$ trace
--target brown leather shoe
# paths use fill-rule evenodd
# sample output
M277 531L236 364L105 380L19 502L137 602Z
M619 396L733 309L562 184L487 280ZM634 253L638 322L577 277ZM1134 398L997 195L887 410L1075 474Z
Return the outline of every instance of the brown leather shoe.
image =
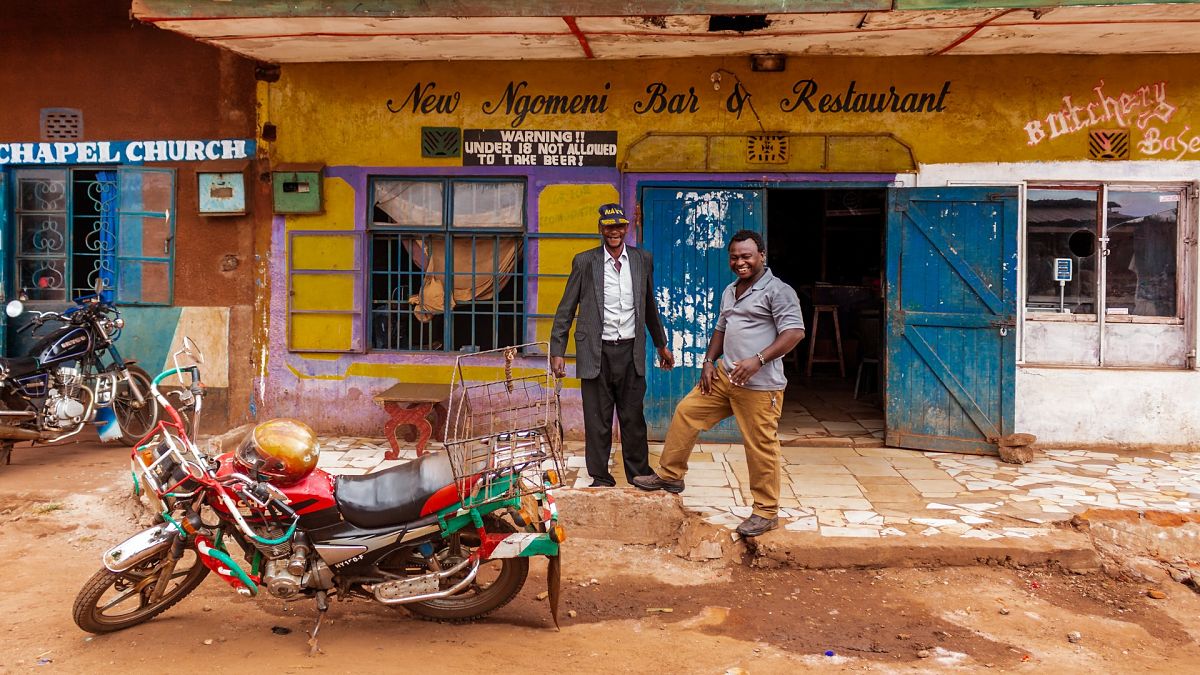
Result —
M778 518L765 518L756 514L753 514L736 528L736 532L745 537L751 537L758 536L778 527Z
M664 490L670 493L676 494L680 493L684 490L685 485L683 480L673 480L663 479L655 473L645 476L639 476L631 479L631 483L636 487L643 490L648 491Z

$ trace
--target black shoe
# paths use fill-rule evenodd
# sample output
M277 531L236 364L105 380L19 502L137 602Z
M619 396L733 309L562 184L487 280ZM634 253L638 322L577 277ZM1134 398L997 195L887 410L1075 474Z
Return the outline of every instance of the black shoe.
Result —
M677 494L682 492L685 487L683 480L673 480L663 479L655 473L645 476L639 476L631 479L631 483L636 487L643 490L648 491L664 490L670 493Z
M753 514L736 528L736 532L745 537L753 537L761 535L768 531L775 529L778 525L778 518L765 518L756 514Z
M594 488L615 487L615 483L609 483L594 479L589 487Z

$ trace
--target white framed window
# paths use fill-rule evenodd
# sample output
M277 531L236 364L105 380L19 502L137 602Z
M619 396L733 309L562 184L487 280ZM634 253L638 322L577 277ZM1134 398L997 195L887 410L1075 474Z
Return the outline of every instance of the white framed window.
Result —
M1048 184L1028 183L1026 191L1024 240L1024 363L1031 365L1067 365L1071 366L1189 368L1194 362L1192 331L1195 280L1190 270L1194 243L1193 189L1189 184L1060 183Z

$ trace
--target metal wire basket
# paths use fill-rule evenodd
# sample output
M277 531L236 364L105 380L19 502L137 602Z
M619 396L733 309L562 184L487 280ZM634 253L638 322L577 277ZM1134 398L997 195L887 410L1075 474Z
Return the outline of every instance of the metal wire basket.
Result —
M445 444L461 498L466 503L481 503L531 494L562 486L563 450L559 395L561 383L551 372L548 343L539 342L458 356L456 361L446 425ZM514 364L521 353L545 354L545 360L532 367L527 360ZM504 379L479 379L481 374L491 376L498 363L504 367Z

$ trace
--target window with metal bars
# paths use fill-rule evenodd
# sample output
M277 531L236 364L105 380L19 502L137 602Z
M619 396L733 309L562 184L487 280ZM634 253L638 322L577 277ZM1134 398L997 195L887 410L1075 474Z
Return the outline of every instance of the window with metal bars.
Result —
M523 343L525 330L526 244L525 182L519 179L453 178L377 178L371 182L371 217L369 237L369 336L371 349L385 351L480 351Z
M130 168L98 169L64 168L14 169L12 176L13 191L15 288L24 291L31 301L63 302L92 292L99 278L120 304L170 305L173 281L171 247L173 228L171 217L174 177L169 170Z

